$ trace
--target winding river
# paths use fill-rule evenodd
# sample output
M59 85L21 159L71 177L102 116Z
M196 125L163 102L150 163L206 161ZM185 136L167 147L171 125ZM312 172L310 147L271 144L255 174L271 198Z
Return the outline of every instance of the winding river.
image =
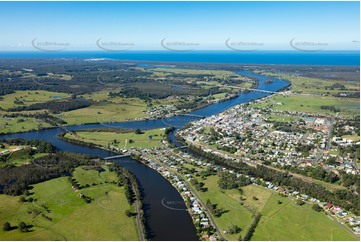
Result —
M122 158L115 161L133 172L139 180L144 198L144 211L147 222L147 226L150 236L149 240L179 240L198 240L195 228L189 215L182 204L182 198L175 188L164 178L160 174L154 170L141 163L128 158ZM97 148L91 148L65 142L57 138L57 135L63 131L59 128L55 128L36 131L5 135L0 136L0 138L10 138L39 139L47 141L53 144L59 150L92 155L96 155L100 157L105 157L114 155L113 153ZM156 120L139 121L111 123L76 125L66 127L70 130L107 127L150 129L172 126L179 128L192 121L199 119L195 116L188 116L180 115L174 117ZM190 113L191 114L207 117L221 112L235 105L261 98L270 95L270 93L253 91L247 93L243 93L236 98L219 103L214 104ZM238 74L257 78L259 82L258 90L277 91L286 87L290 84L285 81L277 78L271 78L245 71L239 71ZM170 209L162 205L163 198L181 205L185 209ZM273 82L267 84L265 79L271 79ZM170 138L174 140L172 133Z

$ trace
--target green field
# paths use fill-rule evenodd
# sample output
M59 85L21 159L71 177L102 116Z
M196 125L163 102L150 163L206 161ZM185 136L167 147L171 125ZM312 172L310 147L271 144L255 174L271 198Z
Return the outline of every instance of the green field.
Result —
M356 141L360 141L360 137L356 134L352 135L345 135L341 137L347 139L349 140L352 140L358 142Z
M213 94L212 97L216 99L221 98L225 98L226 94L227 93L220 93L216 94Z
M124 212L128 209L134 210L134 208L128 204L124 192L124 187L119 187L112 184L101 184L77 191L73 190L67 177L62 177L34 185L34 188L31 190L32 196L37 201L20 203L19 198L5 195L0 195L0 223L9 222L12 226L16 226L21 221L33 226L30 230L31 232L22 233L17 229L8 232L0 231L0 238L3 240L138 240L135 218L128 218ZM85 201L78 196L80 192L95 199L89 204L85 203ZM42 214L52 219L52 222L42 216ZM44 207L48 208L48 213ZM106 171L103 173L110 173Z
M117 103L105 103L95 104L85 108L65 112L56 116L64 120L70 125L74 124L95 123L104 123L125 121L129 119L136 118L141 118L145 117L146 105L144 101L137 99L131 99L123 102Z
M212 75L216 78L228 78L231 76L236 76L240 78L242 76L233 72L229 71L217 70L206 70L190 69L170 68L154 68L150 69L147 69L147 71L152 71L154 76L162 77L171 74L177 74L196 75Z
M184 75L184 77L177 76L178 81L181 77L185 84L193 82L194 80L191 75L197 76L200 75L206 75L210 76L205 79L207 80L198 80L197 82L203 89L207 89L215 87L220 86L219 80L212 80L212 78L223 80L229 80L231 79L240 82L236 85L244 88L248 88L252 86L252 83L250 78L241 75L231 71L219 70L210 70L192 69L170 68L150 68L145 70L144 68L137 68L146 71L151 71L153 77L167 81L167 77L174 75ZM227 90L227 88L222 88L223 90ZM228 90L232 90L231 88Z
M311 209L311 205L307 204L300 206L293 201L275 194L272 194L261 213L262 216L252 237L252 240L306 240L310 241L315 240L319 241L320 240L328 241L333 240L341 240L346 241L353 240L357 240L354 236L322 212L317 212ZM282 204L278 204L278 200L282 202Z
M359 100L357 99L329 97L316 96L312 95L300 94L291 94L289 95L275 95L272 97L261 102L254 102L251 106L263 108L268 107L276 110L295 111L302 112L317 113L330 114L334 115L337 113L327 110L321 109L321 106L334 106L340 109L339 115L351 116L359 113Z
M242 196L237 189L227 190L220 190L217 183L219 176L210 176L205 180L196 179L205 183L205 187L209 190L205 192L197 192L204 203L209 199L213 204L217 204L217 208L222 208L228 211L218 218L213 216L215 221L223 236L229 240L238 240L240 235L243 236L252 220L252 216L256 211L260 212L262 217L251 240L350 240L356 240L356 238L349 232L322 212L317 212L311 209L311 205L307 204L300 206L289 198L281 196L271 190L261 187L253 185L242 187L243 192ZM233 235L224 233L230 225L237 225L243 229L239 234ZM188 168L194 167L189 164ZM283 202L278 205L278 201Z
M277 121L280 122L284 122L297 121L298 117L296 116L279 115L271 115L267 117L267 120L269 120L273 122Z
M24 132L34 130L38 130L39 128L43 128L50 127L50 125L44 122L34 118L22 117L11 118L7 118L1 117L0 120L0 133L4 133L3 134L7 133Z
M216 223L222 234L226 239L231 240L238 240L241 234L245 231L252 219L252 212L246 207L241 205L240 200L240 195L239 191L235 189L222 191L218 186L217 182L218 180L218 176L210 176L205 180L198 180L205 183L205 187L209 190L205 192L197 192L197 193L205 204L208 198L212 204L217 204L217 208L222 208L227 211L220 217L213 217ZM232 225L237 225L242 229L241 233L237 234L231 234L223 233Z
M16 91L15 93L4 95L0 101L0 107L4 109L7 109L19 106L29 106L36 103L41 103L53 100L59 99L66 98L70 97L70 95L65 93L54 92L39 90L35 91ZM20 105L13 102L17 99L23 102L24 103Z
M17 166L18 166L30 163L32 160L38 158L43 157L48 155L48 153L37 153L31 156L28 154L29 150L30 149L24 149L14 152L13 152L9 155L7 159L6 164L11 164Z
M105 165L101 167L105 170L101 172L99 172L94 169L86 169L83 167L78 167L74 170L73 175L80 185L84 186L88 184L88 185L92 185L94 183L98 184L108 182L117 181L117 175L113 172L109 172L109 170Z
M4 150L8 151L4 153L4 155L8 155L5 161L4 162L0 162L0 167L7 165L12 165L19 166L30 163L33 159L40 158L49 155L48 153L35 153L34 155L30 155L31 148L27 146L13 146L5 145L5 148L1 148L0 151L6 151Z
M84 142L97 144L106 147L110 144L114 146L118 147L122 149L126 149L131 147L146 148L161 147L160 141L163 140L164 136L165 128L160 128L162 129L145 130L140 134L135 134L135 132L120 133L110 132L77 132L77 137L75 137L69 133L64 136L67 138L72 139L76 139L80 140ZM152 139L148 138L152 135ZM116 143L112 142L116 139ZM132 139L133 143L130 142Z
M292 90L296 92L306 93L313 94L334 94L345 91L352 92L360 92L360 83L357 81L334 80L328 79L315 78L300 76L293 76L281 74L267 73L261 73L265 75L276 76L289 81L292 83ZM335 87L334 90L330 89L331 85L340 84L344 86L346 90L341 90Z

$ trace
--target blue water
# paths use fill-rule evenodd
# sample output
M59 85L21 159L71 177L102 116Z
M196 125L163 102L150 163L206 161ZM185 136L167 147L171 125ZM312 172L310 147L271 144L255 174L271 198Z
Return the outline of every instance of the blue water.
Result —
M101 51L81 51L43 52L39 51L17 52L0 52L0 58L90 58L103 58L136 61L148 61L171 62L190 62L213 63L255 64L284 64L307 65L319 65L360 66L360 51L330 51L304 52L295 50L287 51L256 51L248 52L226 51L200 51L178 52L167 51L127 51L118 53Z

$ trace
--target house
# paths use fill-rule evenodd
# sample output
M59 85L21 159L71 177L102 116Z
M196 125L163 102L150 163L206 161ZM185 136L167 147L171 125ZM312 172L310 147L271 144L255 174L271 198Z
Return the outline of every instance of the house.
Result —
M326 209L328 209L332 208L332 204L331 203L327 203L326 205Z
M209 223L205 221L203 222L201 222L200 225L204 227L209 227Z
M211 240L209 241L217 241L217 239L215 235L211 235L209 239Z

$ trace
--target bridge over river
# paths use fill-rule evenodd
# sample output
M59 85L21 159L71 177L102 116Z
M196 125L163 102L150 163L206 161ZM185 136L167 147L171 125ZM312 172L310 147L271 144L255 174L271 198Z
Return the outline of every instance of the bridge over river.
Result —
M223 85L219 86L222 87L228 87L238 89L240 89L244 91L248 91L247 90L259 92L268 93L273 94L278 92L273 91L258 89L249 88L245 88L237 86Z
M122 154L124 155L119 155L107 157L102 158L105 160L109 160L121 158L125 157L129 157L132 155L128 154Z

